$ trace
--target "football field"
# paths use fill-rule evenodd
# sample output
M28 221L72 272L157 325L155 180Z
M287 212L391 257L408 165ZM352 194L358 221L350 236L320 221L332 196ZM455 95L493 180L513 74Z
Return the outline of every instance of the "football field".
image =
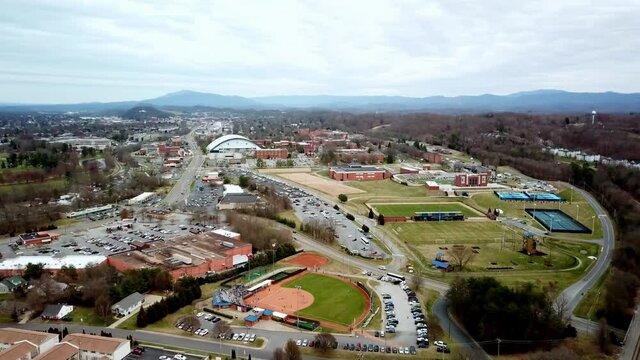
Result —
M417 212L461 212L466 217L474 217L483 216L480 213L460 203L454 202L443 202L439 203L406 204L370 204L379 213L389 217L411 217Z

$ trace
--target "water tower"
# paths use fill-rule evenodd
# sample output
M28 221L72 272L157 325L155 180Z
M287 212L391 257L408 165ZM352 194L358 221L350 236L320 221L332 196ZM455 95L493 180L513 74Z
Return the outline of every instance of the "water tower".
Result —
M591 113L592 115L592 125L594 125L595 121L595 120L597 113L594 109Z

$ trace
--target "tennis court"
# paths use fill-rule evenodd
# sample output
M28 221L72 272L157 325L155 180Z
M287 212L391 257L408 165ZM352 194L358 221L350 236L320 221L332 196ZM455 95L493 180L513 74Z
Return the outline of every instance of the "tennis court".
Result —
M591 233L591 230L568 215L561 210L555 209L536 209L528 208L524 210L533 217L549 231L563 233Z
M531 200L527 194L523 192L496 192L498 191L494 192L496 195L500 200L509 201L529 201Z
M550 193L534 193L526 192L525 194L531 199L535 201L539 201L558 202L562 202L565 200L564 199L556 194Z

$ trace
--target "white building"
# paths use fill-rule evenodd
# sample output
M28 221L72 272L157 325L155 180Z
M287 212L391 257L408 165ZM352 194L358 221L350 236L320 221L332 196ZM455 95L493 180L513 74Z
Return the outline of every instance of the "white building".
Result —
M240 155L245 154L260 149L260 147L244 136L233 134L225 135L217 138L208 145L206 149L209 154L209 158L214 159L236 159Z
M128 205L132 205L141 204L150 200L155 194L154 192L144 192L132 198L127 201Z
M144 301L144 296L136 291L118 302L111 307L112 313L118 316L125 316L133 312L141 306Z
M245 192L244 191L240 186L232 184L227 184L223 185L223 196L225 196L229 194L242 194Z
M72 305L58 304L48 304L45 308L40 317L44 320L58 320L62 319L66 316L73 312L74 307Z

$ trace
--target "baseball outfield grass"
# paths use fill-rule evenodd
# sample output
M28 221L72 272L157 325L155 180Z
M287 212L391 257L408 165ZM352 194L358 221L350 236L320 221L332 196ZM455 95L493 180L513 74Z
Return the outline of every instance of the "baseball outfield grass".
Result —
M460 212L467 217L478 217L483 215L480 213L460 203L455 202L448 203L444 202L438 203L408 204L371 204L377 211L385 216L394 217L404 216L407 217L413 216L417 212Z
M359 290L353 286L341 280L332 277L309 273L286 284L284 286L288 288L294 288L299 285L302 290L309 292L314 296L314 301L312 305L299 311L299 315L305 317L317 320L321 320L347 326L351 325L355 319L358 319L365 309L366 304L366 300Z

